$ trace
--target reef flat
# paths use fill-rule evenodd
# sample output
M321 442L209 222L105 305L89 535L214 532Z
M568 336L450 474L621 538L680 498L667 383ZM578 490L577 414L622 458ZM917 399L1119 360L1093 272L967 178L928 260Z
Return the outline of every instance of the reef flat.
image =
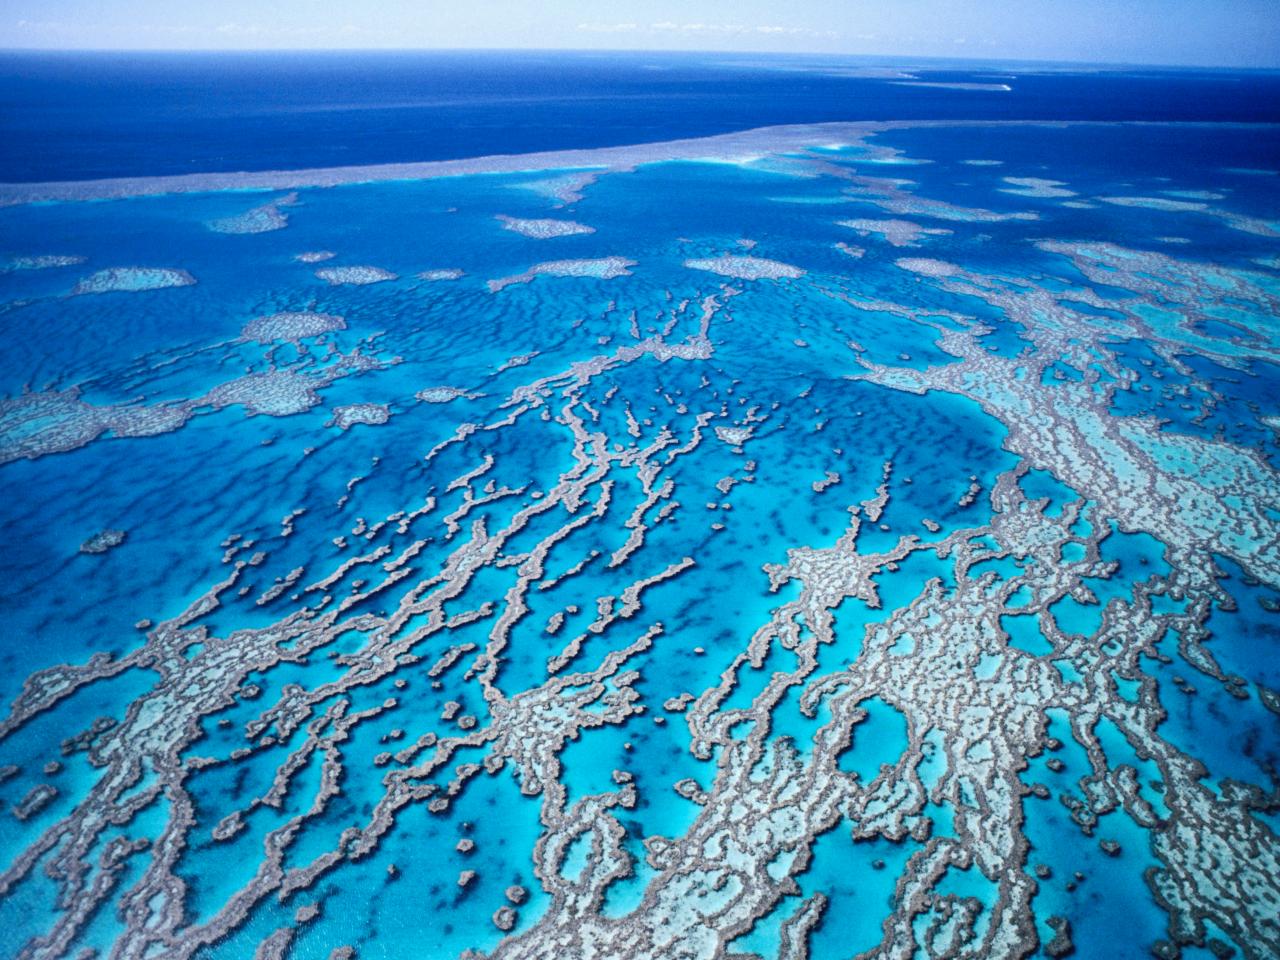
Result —
M187 174L45 182L0 183L0 206L42 202L108 199L215 191L293 190L300 188L486 174L502 174L555 171L558 175L521 184L524 189L556 199L560 208L581 197L581 188L595 181L598 171L625 172L643 164L685 160L747 160L820 146L868 146L867 162L885 161L868 139L879 132L916 129L973 129L972 120L892 120L777 125L712 136L610 147L517 154L497 154L463 159L267 171ZM1115 126L1094 121L1030 120L991 120L982 125L998 128L1023 127L1043 128ZM269 203L228 217L228 221L241 217L275 226L282 214ZM1127 121L1122 125L1132 128L1186 128L1197 124L1154 121ZM1271 129L1267 124L1203 124L1216 130ZM1239 175L1255 175L1259 172L1245 168ZM293 202L276 201L275 207Z
M11 955L24 958L777 958L1276 957L1280 949L1280 324L1280 178L1261 176L1280 132L1224 126L881 124L781 128L673 144L372 169L1 188L0 523L9 544L1 593L9 641L0 646L0 914Z

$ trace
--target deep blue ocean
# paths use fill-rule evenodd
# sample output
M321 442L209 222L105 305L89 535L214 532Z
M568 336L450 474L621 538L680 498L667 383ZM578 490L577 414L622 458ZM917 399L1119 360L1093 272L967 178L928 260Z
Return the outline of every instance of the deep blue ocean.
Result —
M648 53L499 52L165 53L1 53L0 64L0 182L66 180L221 171L286 169L429 160L631 144L709 135L768 125L833 121L941 119L998 120L1017 119L1280 122L1280 72L1139 68L1098 70L1064 65L940 60L893 63L922 82L1008 84L1009 92L904 86L883 78L852 75L886 68L886 61L861 58Z

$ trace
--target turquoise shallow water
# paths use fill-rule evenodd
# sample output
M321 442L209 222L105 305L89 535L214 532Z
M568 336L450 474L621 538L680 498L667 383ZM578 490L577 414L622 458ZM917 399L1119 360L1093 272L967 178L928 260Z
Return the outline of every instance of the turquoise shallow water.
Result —
M565 207L537 186L558 171L304 189L277 209L288 225L257 234L220 234L206 225L284 196L248 191L0 209L1 278L0 527L5 537L0 692L21 721L0 736L2 814L0 920L31 957L146 940L169 879L171 937L181 955L240 958L287 930L291 957L457 956L468 948L514 956L580 914L606 932L664 914L674 876L716 891L713 868L766 878L737 898L751 916L683 914L676 925L752 954L778 956L790 918L819 893L827 905L803 937L813 958L873 951L891 931L939 949L952 910L974 910L966 935L996 956L1042 952L1066 917L1079 957L1142 956L1177 933L1147 882L1173 803L1230 802L1234 783L1257 787L1249 813L1274 857L1277 657L1276 300L1280 177L1227 171L1212 150L1226 143L1235 167L1268 164L1276 133L1162 127L1163 152L1144 154L1138 128L900 130L872 141L929 163L880 164L867 146L747 163L663 163L603 176ZM1128 486L1146 451L1167 449L1203 473L1209 527L1172 527L1144 508L1185 465L1155 460L1153 487ZM24 714L27 677L98 653L134 664ZM1094 274L1035 241L1096 241L1151 253L1135 275ZM146 266L188 271L194 286L67 295L96 270ZM909 917L901 883L921 881L926 855L967 857L1008 828L1029 848L938 872ZM291 311L343 317L342 327L295 341L241 335L250 320ZM749 775L766 777L780 737L792 741L807 786L782 800L748 792ZM997 950L994 906L1045 864L1010 954ZM67 920L115 838L138 840L87 917ZM1101 198L1168 196L1174 191L1215 191L1209 214L1110 204ZM186 422L140 437L103 410L183 409ZM543 239L504 228L496 216L574 221L592 230ZM775 278L734 277L686 267L685 260L756 257ZM396 277L364 285L330 285L316 270L374 266ZM1160 437L1127 446L1088 433L1095 416ZM1225 929L1212 935L1265 957L1270 927ZM1072 197L1010 195L1008 177L1058 180ZM1187 270L1219 267L1188 294L1140 286ZM589 888L614 827L626 871ZM289 371L283 408L241 376ZM703 851L678 867L654 861L654 837ZM1088 786L1106 808L1087 832L1070 814ZM310 885L282 890L269 850L285 872L325 862ZM81 404L30 415L31 400L74 389ZM738 856L717 843L758 823L772 825ZM247 560L213 607L172 622ZM841 222L899 219L929 231L895 243L895 228ZM555 872L539 857L577 830L578 841ZM942 278L897 263L906 257L960 265ZM53 253L83 261L31 270L20 259ZM106 529L127 534L103 553L79 549ZM608 256L630 262L619 276L583 276ZM1055 447L1025 438L1053 410ZM540 265L543 273L493 292L487 283ZM456 588L434 608L407 611L413 600ZM212 834L236 810L244 827L222 840ZM116 812L108 829L89 816L103 802ZM1214 303L1234 277L1254 285ZM184 841L164 860L165 828Z

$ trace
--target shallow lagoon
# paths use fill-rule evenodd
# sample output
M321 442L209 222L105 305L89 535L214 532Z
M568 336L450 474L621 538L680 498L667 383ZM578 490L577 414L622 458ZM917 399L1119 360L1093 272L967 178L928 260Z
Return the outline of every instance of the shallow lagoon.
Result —
M1174 233L1192 239L1166 255L1270 277L1278 240L1197 214L1005 194L1005 177L1061 179L1080 199L1166 190L1222 191L1231 212L1266 220L1280 207L1279 180L1228 171L1264 163L1275 133L1161 127L1161 156L1134 168L1148 130L990 127L887 132L866 144L773 163L663 163L603 176L565 206L537 186L550 172L301 189L280 230L230 235L208 227L280 196L256 191L0 209L0 243L7 256L74 255L85 262L0 274L8 347L0 363L0 451L52 435L47 419L20 421L23 391L77 390L94 409L181 405L186 422L150 437L111 427L69 449L0 465L0 523L8 540L3 694L10 703L41 669L177 646L18 719L0 742L5 807L34 807L0 826L6 866L42 837L81 836L94 863L117 835L156 841L172 823L188 840L170 862L140 844L95 912L67 930L70 944L103 948L132 932L115 905L166 875L189 883L168 918L179 954L240 957L287 929L293 956L488 953L511 957L558 940L577 909L600 937L646 937L656 956L675 925L700 953L723 931L735 949L776 956L794 919L828 898L803 933L812 957L850 956L894 935L939 944L951 909L974 911L969 935L995 956L1044 949L1065 917L1079 956L1142 955L1174 934L1144 875L1158 860L1138 814L1225 800L1223 776L1264 789L1273 746L1275 510L1274 302L1259 292L1231 309L1260 333L1247 344L1195 320L1196 298L1162 304L1175 318L1146 336L1151 295L1111 268L1116 287L1028 241L1102 238L1144 252ZM1132 462L1074 463L1071 404L1140 426L1152 419L1182 474L1217 443L1256 466L1251 490L1222 473L1206 492L1227 510L1269 502L1253 556L1220 561L1127 505ZM61 748L100 716L126 725L128 707L158 693L162 672L199 734L114 745L111 724ZM45 856L10 878L3 917L24 941L67 919ZM250 414L254 397L214 409L225 384L274 367L306 377L313 395L287 415ZM133 793L168 784L113 832L95 834L78 812L102 801L120 749L144 759ZM194 287L65 296L95 270L135 265L189 271ZM241 337L251 320L289 310L343 316L344 327L291 343ZM685 260L749 254L804 270L794 279L734 279L685 268ZM1061 469L1026 471L1020 445L1051 390ZM281 829L284 872L335 857L314 880L280 896L268 869L254 888L268 831ZM906 249L838 224L861 216L907 218L951 233L919 233ZM742 885L734 915L703 916L674 883ZM635 261L618 277L539 275L537 265L611 257ZM923 884L925 856L954 857L913 915L894 894L898 881ZM573 220L595 231L540 239L505 229L500 217ZM966 826L975 816L1031 845L999 861ZM1097 761L1099 824L1089 836L1068 813ZM315 273L330 266L375 266L397 279L333 286ZM896 265L904 255L957 263L964 274L928 278ZM337 426L335 407L384 407L385 423ZM1212 933L1262 957L1266 927ZM98 555L78 548L101 529L127 530L122 544ZM1009 949L992 909L1029 916ZM996 389L985 362L1023 364L1023 376ZM216 606L174 619L234 571ZM973 791L984 775L1047 795ZM1203 602L1208 641L1188 648L1191 612ZM208 677L234 677L226 699L196 693ZM459 594L417 611L413 601L456 582ZM235 809L246 826L225 840L211 833ZM491 292L486 281L531 271L531 281ZM932 163L886 165L874 145ZM553 840L572 852L553 870L541 858ZM794 774L776 751L783 737L797 748ZM508 940L494 918L505 905L516 910ZM59 791L44 807L29 798L44 783ZM1208 778L1186 776L1184 757L1203 761ZM1152 677L1160 718L1138 691ZM519 703L538 704L519 722L503 719ZM243 893L243 919L218 914ZM978 724L955 723L950 697ZM1052 875L1025 887L1039 861Z

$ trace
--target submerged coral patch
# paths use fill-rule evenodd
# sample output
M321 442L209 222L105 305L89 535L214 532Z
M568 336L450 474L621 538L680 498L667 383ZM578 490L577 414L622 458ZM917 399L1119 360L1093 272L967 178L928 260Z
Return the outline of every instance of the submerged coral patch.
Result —
M385 404L362 403L340 406L333 408L331 419L327 422L325 426L336 426L345 431L358 424L379 425L387 423L390 418L390 410Z
M108 431L120 437L152 436L176 429L184 424L191 414L183 404L144 406L140 405L96 406L83 401L75 388L63 391L31 392L0 400L0 464L19 459L33 459L55 453L71 451L83 446Z
M528 283L538 276L591 278L605 280L630 275L630 268L636 265L635 261L616 256L594 259L573 259L543 262L535 265L524 273L488 281L489 291L495 293L510 285Z
M559 237L590 234L595 232L594 228L573 221L553 219L524 219L501 215L495 218L500 221L506 230L534 239L549 239Z
M847 227L855 231L859 236L866 237L878 235L894 247L916 246L920 238L926 236L946 236L952 232L946 228L929 228L913 222L899 219L878 219L858 218L838 222L839 226Z
M346 329L345 321L341 316L308 312L283 312L256 318L248 322L241 331L241 338L264 344L276 341L295 341L318 336L333 331Z
M185 270L170 268L140 267L120 267L101 270L79 281L71 291L71 295L98 294L113 292L140 292L160 289L196 285L196 279Z
M127 531L116 529L108 529L99 532L88 538L79 548L79 552L87 554L99 554L104 553L122 544L127 536Z
M294 205L297 201L297 193L291 193L285 196L250 209L240 214L215 219L205 222L208 229L215 233L232 234L258 234L283 229L288 225L288 215L280 208Z
M461 278L466 275L461 269L451 268L440 268L420 272L417 277L428 282L434 282L453 281Z
M48 255L17 256L0 264L0 272L41 270L80 265L87 261L87 257L74 255Z
M398 279L398 275L381 268L370 266L338 266L318 269L314 275L334 286L347 285L368 285Z
M727 277L749 280L768 279L798 279L806 274L803 269L777 261L759 257L726 255L708 259L688 259L683 264L689 269L715 273Z
M1066 188L1065 182L1050 179L1031 177L1004 177L1003 182L1008 186L1000 188L1001 192L1027 197L1043 199L1055 199L1068 198L1076 196L1075 192Z
M332 259L336 256L335 252L327 250L316 250L314 251L305 251L294 255L294 260L301 263L308 264L323 262Z

